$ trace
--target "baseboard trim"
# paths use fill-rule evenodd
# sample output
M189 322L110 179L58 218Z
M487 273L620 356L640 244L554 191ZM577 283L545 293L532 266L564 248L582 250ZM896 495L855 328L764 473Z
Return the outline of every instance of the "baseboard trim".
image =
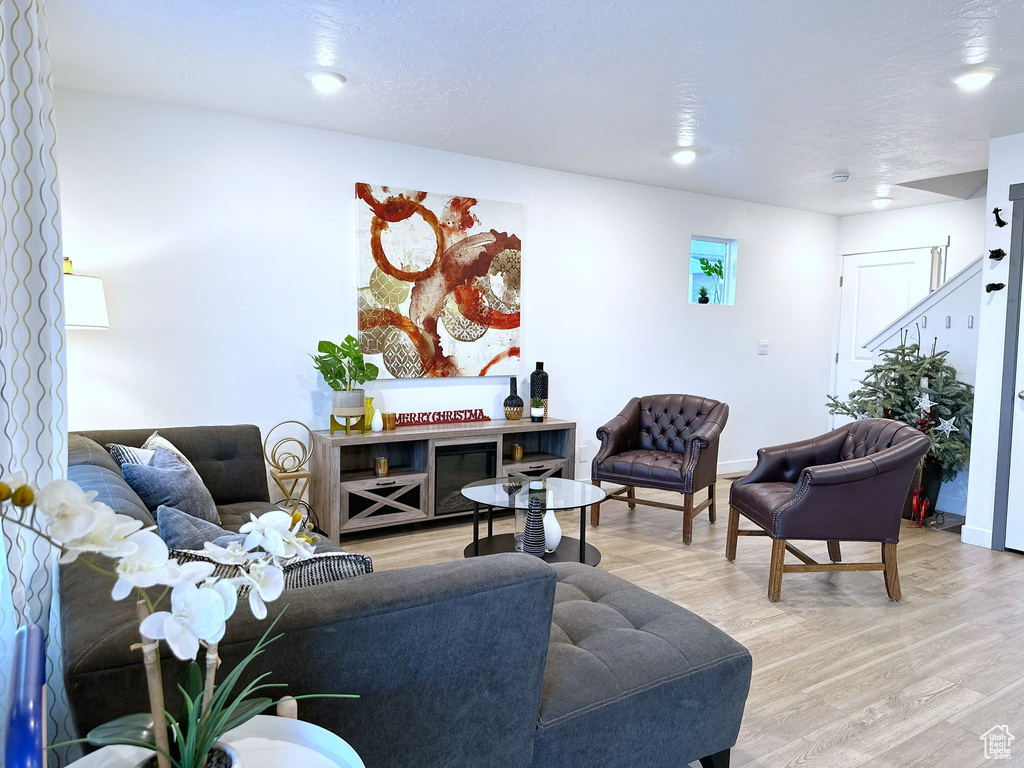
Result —
M992 531L964 525L961 530L961 539L963 543L981 547L991 549Z
M755 467L756 463L756 459L743 460L723 462L719 462L717 467L718 475L728 475L740 473L747 473Z

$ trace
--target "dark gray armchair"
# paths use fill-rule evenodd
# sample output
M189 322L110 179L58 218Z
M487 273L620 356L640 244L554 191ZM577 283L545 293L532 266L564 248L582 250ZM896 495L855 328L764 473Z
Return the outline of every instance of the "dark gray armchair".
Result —
M894 600L901 599L896 556L903 507L918 463L930 449L930 439L918 430L901 422L885 419L861 419L816 438L759 450L756 469L732 485L726 559L735 560L738 535L767 535L773 539L768 596L774 602L780 598L783 573L850 570L882 570L888 595ZM876 563L841 563L840 541L881 542L883 561ZM792 539L827 541L831 564L819 564L788 542ZM757 530L739 530L740 515L757 524ZM783 563L787 549L803 562L799 565Z
M716 481L719 437L728 419L728 404L700 396L671 394L634 397L613 420L598 429L597 435L602 444L592 463L592 483L598 486L604 481L619 483L622 487L610 493L611 497L625 494L630 510L639 504L682 511L682 537L685 544L691 544L693 518L707 507L710 523L716 520L714 485ZM635 487L677 491L685 497L683 506L647 499L636 499ZM696 490L707 489L708 498L695 507L693 499ZM591 507L591 525L598 526L600 519L600 504Z

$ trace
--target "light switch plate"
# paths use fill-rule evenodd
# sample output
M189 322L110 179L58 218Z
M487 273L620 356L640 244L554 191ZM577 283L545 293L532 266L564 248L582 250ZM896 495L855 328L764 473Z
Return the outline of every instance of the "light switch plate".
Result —
M767 355L769 350L769 340L763 339L759 340L758 347L758 355Z

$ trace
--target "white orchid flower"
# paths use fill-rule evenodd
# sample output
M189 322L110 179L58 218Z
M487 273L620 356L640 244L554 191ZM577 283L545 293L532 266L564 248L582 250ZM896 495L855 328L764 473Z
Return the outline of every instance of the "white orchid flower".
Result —
M182 660L194 660L198 652L200 640L213 643L223 637L226 617L226 607L223 595L216 587L198 587L190 582L175 585L171 592L171 611L159 611L147 617L140 625L141 634L155 640L165 640L175 655Z
M223 580L218 580L212 583L207 581L200 589L212 589L218 593L224 601L225 607L225 621L219 633L206 639L208 643L218 643L222 638L226 629L226 622L233 614L237 605L237 587L229 581Z
M258 517L251 515L251 522L242 525L239 531L248 535L243 546L250 551L258 547L279 558L287 560L297 557L308 558L313 554L313 546L303 534L304 526L301 519L293 523L293 516L283 510L272 510Z
M61 564L74 562L82 552L96 552L112 558L116 558L132 554L137 550L137 542L127 540L130 535L142 527L142 522L125 515L117 514L107 505L99 502L93 502L92 506L96 514L95 524L89 532L80 538L69 541L64 544L65 551L58 560Z
M6 485L12 490L28 484L28 477L26 473L22 471L16 471L18 472L8 473L0 477L0 482Z
M265 619L267 614L265 602L272 602L280 597L284 588L284 577L283 570L278 566L266 561L254 561L242 573L238 580L240 585L246 585L250 587L248 598L251 611L257 619Z
M66 480L55 480L40 490L36 500L36 509L47 522L47 534L57 542L63 544L69 541L82 538L90 532L96 521L97 513L91 501L97 495L95 491L85 492L76 483Z
M247 551L242 543L237 541L232 541L225 547L219 546L212 542L204 542L204 551L209 558L220 564L236 566L245 564L257 556Z
M214 565L206 562L194 562L180 565L170 559L168 547L158 535L149 530L140 530L130 535L126 540L136 544L137 548L134 552L121 558L116 568L118 579L112 591L113 600L120 600L129 595L133 587L146 588L159 584L174 585L185 583L195 584L213 573Z

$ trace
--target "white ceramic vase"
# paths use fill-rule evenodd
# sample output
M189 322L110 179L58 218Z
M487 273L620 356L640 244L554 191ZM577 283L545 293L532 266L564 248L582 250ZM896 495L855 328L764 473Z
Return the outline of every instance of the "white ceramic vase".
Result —
M371 422L371 430L375 433L383 431L383 423L382 412L380 408L375 408Z
M548 553L553 552L558 546L562 537L562 530L553 510L549 509L546 513L544 519L545 543L545 548Z

